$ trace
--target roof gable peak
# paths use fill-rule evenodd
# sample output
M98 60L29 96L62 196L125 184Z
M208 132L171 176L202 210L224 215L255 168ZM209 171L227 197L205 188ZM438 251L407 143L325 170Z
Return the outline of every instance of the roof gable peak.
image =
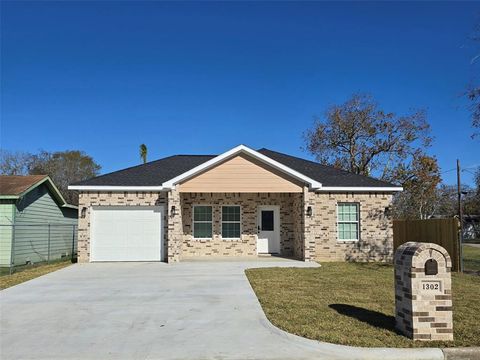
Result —
M308 184L311 189L318 189L322 187L321 183L302 174L284 165L257 151L252 149L245 145L241 144L237 146L185 172L168 181L165 182L161 185L165 188L172 188L177 184L198 174L213 167L230 158L242 153L249 155L265 164L270 166L296 179Z

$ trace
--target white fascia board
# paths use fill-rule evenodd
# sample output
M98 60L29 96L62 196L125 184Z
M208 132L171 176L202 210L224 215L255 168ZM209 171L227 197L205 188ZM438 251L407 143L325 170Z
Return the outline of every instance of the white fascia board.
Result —
M119 191L167 191L171 189L160 186L100 186L78 185L71 185L67 187L69 190L88 191L114 191L112 192Z
M70 204L66 204L61 207L66 208L68 208L78 210L78 206L77 206Z
M163 183L163 187L171 188L178 183L212 167L221 162L242 152L247 154L276 169L297 179L309 184L311 189L319 189L323 186L318 182L284 165L244 145L240 145L206 162L201 164L194 168L182 174Z
M376 192L399 192L403 191L403 187L322 187L322 188L315 191L322 192Z

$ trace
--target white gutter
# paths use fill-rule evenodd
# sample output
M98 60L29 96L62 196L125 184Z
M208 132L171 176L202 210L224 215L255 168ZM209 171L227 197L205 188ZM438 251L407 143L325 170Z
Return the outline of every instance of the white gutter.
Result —
M167 191L171 189L161 186L103 186L81 185L71 185L67 187L69 190L90 191L113 191L111 192L120 191Z
M316 190L318 192L337 192L335 191L344 192L399 192L403 191L403 187L329 187L325 187L325 186L321 188Z

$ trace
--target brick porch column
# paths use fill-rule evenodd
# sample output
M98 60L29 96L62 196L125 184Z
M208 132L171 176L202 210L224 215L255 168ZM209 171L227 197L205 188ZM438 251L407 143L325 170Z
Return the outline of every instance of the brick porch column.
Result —
M182 218L182 211L181 207L180 194L176 187L168 192L168 202L167 211L168 223L167 246L167 262L169 263L178 262L180 259L181 248L183 239ZM173 205L175 208L175 214L172 214L172 209Z
M315 226L315 218L319 215L315 213L315 193L309 191L308 187L304 187L303 196L303 211L302 215L304 224L303 229L304 234L303 238L304 244L304 261L315 261L315 239L317 230L317 226ZM311 216L307 216L307 210L309 206L311 207L313 212Z

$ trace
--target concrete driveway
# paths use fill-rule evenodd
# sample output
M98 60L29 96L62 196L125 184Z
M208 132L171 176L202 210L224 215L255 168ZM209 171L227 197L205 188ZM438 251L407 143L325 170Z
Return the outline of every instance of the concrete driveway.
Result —
M370 350L321 343L290 335L274 327L267 320L244 274L244 268L272 266L317 266L316 264L274 259L267 261L217 262L185 262L173 265L158 263L113 263L77 264L0 292L1 308L1 344L0 355L1 359L90 359L355 359L394 358L443 359L443 353L438 349L406 350L378 349Z

